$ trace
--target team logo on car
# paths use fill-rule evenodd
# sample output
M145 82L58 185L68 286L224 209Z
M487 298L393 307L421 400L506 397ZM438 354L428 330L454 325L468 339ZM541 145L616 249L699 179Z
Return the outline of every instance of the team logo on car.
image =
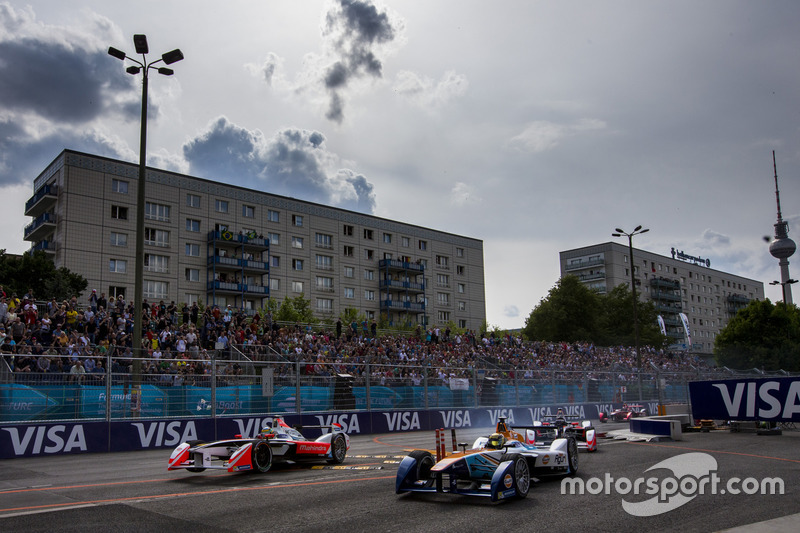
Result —
M512 487L513 483L513 479L511 475L510 474L506 474L504 478L504 484L506 488L508 488Z
M544 455L542 459L542 464L546 465L549 463L550 457L549 455Z

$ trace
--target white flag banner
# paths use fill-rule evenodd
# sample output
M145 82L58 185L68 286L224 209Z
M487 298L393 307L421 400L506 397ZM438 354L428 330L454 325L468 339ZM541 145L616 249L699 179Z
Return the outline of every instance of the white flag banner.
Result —
M465 378L449 378L450 390L469 390L469 379Z
M690 348L692 346L690 330L687 315L683 313L679 313L686 335L687 339L687 343Z
M666 329L665 322L662 316L658 314L657 318L658 322L662 335L666 335Z

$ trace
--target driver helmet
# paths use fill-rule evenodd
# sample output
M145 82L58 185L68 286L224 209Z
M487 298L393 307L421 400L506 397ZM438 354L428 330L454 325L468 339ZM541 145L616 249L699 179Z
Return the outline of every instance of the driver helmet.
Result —
M495 434L490 435L486 444L487 448L497 449L501 449L505 443L505 438L502 434L498 433L493 433Z

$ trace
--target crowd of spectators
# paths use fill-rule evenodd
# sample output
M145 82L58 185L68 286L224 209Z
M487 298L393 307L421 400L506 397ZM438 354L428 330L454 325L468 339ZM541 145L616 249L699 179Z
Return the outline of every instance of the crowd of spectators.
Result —
M514 379L567 378L577 371L591 377L612 374L619 380L633 380L638 363L636 351L630 346L599 347L589 343L528 342L510 334L459 332L433 327L404 334L379 332L375 321L321 326L277 325L268 313L251 315L218 306L178 305L173 302L144 303L142 347L138 352L131 344L133 325L133 305L121 296L109 298L93 290L87 302L79 303L76 297L62 301L37 301L32 289L21 297L6 294L0 286L0 351L17 373L68 374L70 380L80 383L103 383L110 363L113 377L129 373L136 353L141 354L143 379L163 385L205 384L211 371L212 352L219 354L217 374L224 379L243 374L245 361L274 361L279 376L293 373L298 361L303 375L325 377L339 372L363 377L368 362L372 380L400 380L416 385L425 377L442 379L470 377L475 369L483 369L486 375ZM641 356L644 371L677 372L713 371L701 358L685 353L643 346Z

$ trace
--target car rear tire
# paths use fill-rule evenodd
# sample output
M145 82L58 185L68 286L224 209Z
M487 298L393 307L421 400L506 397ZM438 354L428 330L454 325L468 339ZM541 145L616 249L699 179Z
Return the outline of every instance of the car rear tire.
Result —
M331 464L341 464L345 460L347 449L346 439L344 435L340 433L333 436L331 444L332 457L326 461Z
M517 497L523 499L527 497L531 484L531 480L530 469L527 460L520 455L514 454L504 454L500 460L501 463L509 460L513 462L512 470L513 484Z
M435 480L431 475L431 469L434 465L435 461L431 453L423 450L415 450L409 453L409 457L415 458L416 463L415 479L408 480L415 483L418 482L422 482L422 485L427 488L433 486Z
M264 441L259 441L252 447L251 454L251 458L254 472L260 473L264 473L270 470L272 462L272 452L269 444Z

